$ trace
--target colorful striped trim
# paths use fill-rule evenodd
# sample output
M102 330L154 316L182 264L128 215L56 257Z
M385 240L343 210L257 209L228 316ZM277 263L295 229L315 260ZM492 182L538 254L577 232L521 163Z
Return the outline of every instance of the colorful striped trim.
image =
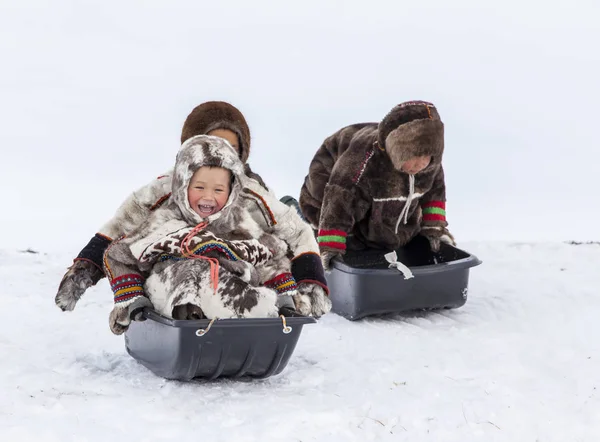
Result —
M318 233L317 240L320 247L327 247L342 250L346 250L346 240L347 234L342 231L334 229L328 230L320 230Z
M441 201L430 201L422 206L423 221L446 221L446 217L445 202Z
M226 257L228 259L232 261L238 261L242 259L231 249L225 244L214 240L211 240L197 245L191 252L195 255L203 255L209 252L213 251L217 251L223 253ZM162 254L159 258L160 262L170 259L178 261L189 258L187 258L169 254Z
M364 159L354 176L353 178L353 182L354 184L358 184L360 180L366 169L368 163L370 159L371 159L375 152L374 148L371 148L366 154Z
M127 274L116 278L111 281L111 288L114 294L114 303L120 303L129 300L138 296L144 296L143 285L143 278L137 274Z
M272 289L277 291L279 295L285 294L291 291L297 290L297 284L295 279L291 273L282 273L269 280L264 283L264 286Z
M238 255L234 253L232 249L225 244L221 242L211 240L207 242L202 243L195 247L192 251L195 255L202 255L208 252L213 251L218 251L226 255L229 260L233 261L237 261L241 259Z

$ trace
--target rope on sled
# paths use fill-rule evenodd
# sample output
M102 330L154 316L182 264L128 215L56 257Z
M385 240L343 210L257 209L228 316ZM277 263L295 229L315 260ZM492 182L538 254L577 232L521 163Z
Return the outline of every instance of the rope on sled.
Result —
M292 327L291 326L287 326L286 321L286 319L284 315L280 315L281 320L282 318L283 328L283 332L284 334L288 334L292 331Z
M210 329L213 324L218 318L213 318L209 323L206 329L198 329L196 332L196 336L200 337L205 335Z

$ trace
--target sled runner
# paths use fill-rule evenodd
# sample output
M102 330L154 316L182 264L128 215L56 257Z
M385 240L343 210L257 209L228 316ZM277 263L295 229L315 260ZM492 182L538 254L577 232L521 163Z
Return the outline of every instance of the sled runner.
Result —
M131 356L158 376L170 379L188 381L194 378L201 378L212 380L220 377L235 378L243 377L264 378L281 373L286 366L294 350L304 325L317 322L314 318L302 316L290 311L286 316L275 318L204 320L174 320L161 315L153 310L144 310L143 315L146 320L142 322L133 321L125 334L126 349Z
M350 320L354 320L373 315L427 309L458 308L465 304L467 298L469 269L482 263L478 258L462 250L443 243L438 253L432 253L427 239L418 235L413 241L397 251L395 256L388 251L378 250L348 251L342 257L334 259L331 272L326 275L332 303L332 311Z

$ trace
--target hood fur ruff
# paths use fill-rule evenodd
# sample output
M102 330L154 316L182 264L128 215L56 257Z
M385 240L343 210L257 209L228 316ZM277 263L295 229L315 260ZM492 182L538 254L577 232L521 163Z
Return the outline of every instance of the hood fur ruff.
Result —
M199 135L191 138L182 144L177 155L172 183L172 199L179 209L183 217L188 223L196 225L203 221L212 222L220 218L227 210L240 193L246 179L244 172L244 166L233 147L225 140L218 137L203 135ZM229 197L222 210L204 219L192 209L188 200L188 187L193 174L202 166L220 167L230 170L234 177Z

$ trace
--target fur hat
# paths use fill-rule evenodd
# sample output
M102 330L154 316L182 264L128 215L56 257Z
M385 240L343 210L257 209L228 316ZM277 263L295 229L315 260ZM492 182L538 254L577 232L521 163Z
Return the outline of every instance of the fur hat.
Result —
M237 134L240 144L240 152L239 156L243 163L247 162L250 152L251 137L248 125L242 113L235 107L228 103L220 101L210 101L199 105L193 109L186 119L182 128L181 141L183 143L190 138L197 135L205 135L214 130L219 129L227 129L232 131Z
M437 110L433 104L423 101L408 101L395 106L383 119L378 126L378 145L387 152L390 157L395 168L399 169L403 163L411 158L421 156L432 156L432 163L441 163L444 146L444 126Z

